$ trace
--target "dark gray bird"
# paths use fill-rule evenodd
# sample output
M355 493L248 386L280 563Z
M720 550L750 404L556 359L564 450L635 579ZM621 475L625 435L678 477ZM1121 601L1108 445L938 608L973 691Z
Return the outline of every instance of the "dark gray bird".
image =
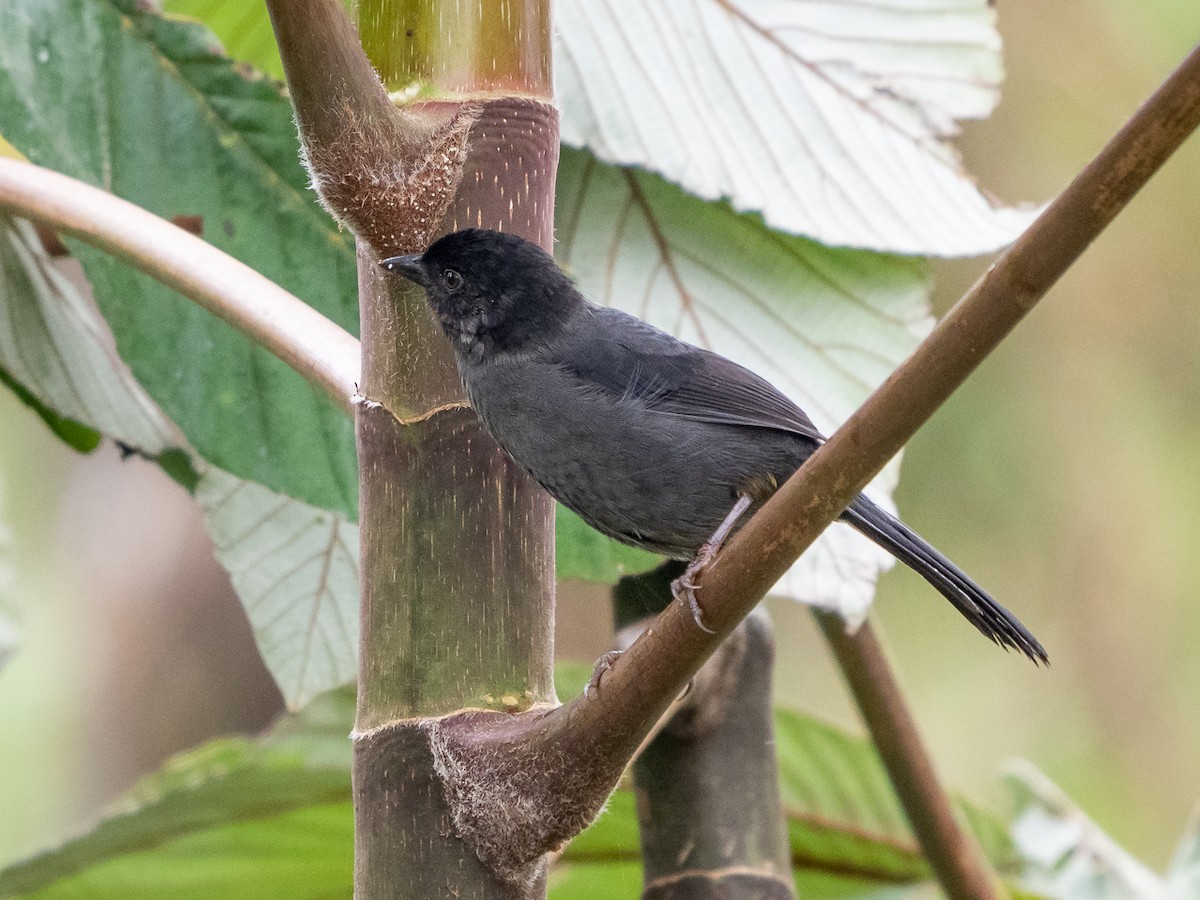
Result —
M514 235L475 229L456 232L437 241L423 254L387 258L381 266L422 286L440 324L452 342L468 399L488 430L511 457L556 498L598 530L622 542L681 560L707 559L744 512L752 512L809 457L824 439L804 412L765 380L724 357L681 341L628 314L589 303L543 249ZM987 637L1040 663L1048 660L1044 649L1022 624L946 558L904 524L860 494L840 518L919 573ZM700 623L691 581L682 583Z

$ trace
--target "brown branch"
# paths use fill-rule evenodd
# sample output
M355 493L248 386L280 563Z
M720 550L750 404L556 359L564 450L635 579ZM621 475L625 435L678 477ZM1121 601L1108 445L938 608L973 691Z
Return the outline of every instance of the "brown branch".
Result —
M359 371L359 342L335 323L251 268L168 221L91 185L26 162L0 158L0 209L72 235L127 262L205 308L255 341L325 392L348 413Z
M605 695L613 697L612 708L600 711L608 703L580 701L574 714L600 717L604 728L629 726L651 718L798 557L1033 306L1200 122L1200 47L1191 54L1107 146L966 295L909 358L792 477L734 537L705 572L700 597L707 625L718 632L709 636L696 627L685 605L674 603L608 672Z
M846 506L1026 314L1200 122L1200 52L1198 47L1085 169L947 315L914 353L764 506L732 540L705 575L707 601L702 597L708 623L725 631L781 577L794 560ZM685 619L688 611L677 607L667 613Z
M570 790L544 789L545 847L570 837L576 821L587 820L619 776L625 762L679 690L784 572L1033 306L1200 122L1200 48L1192 52L1107 146L945 318L915 352L733 538L703 575L700 599L711 634L698 628L685 604L672 603L606 673L599 689L557 709L501 719L482 713L442 720L440 740L442 752L473 753L483 761L473 776L485 782L488 774L558 757L570 762ZM946 885L953 896L964 896L957 885Z
M266 0L296 114L304 154L314 186L328 210L373 249L378 258L423 250L438 234L462 177L467 135L479 111L475 102L420 103L401 109L393 105L340 2L325 0Z
M940 784L932 762L924 750L918 730L869 623L865 623L853 634L847 634L845 622L835 614L817 611L818 620L837 659L906 814L931 867L950 897L966 900L987 900L1001 896L998 883L988 868L981 850L968 831L958 826L949 797Z

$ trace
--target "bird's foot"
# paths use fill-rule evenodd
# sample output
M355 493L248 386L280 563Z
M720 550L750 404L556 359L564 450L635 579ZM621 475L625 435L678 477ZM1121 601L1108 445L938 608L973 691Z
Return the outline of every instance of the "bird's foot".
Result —
M717 549L709 544L705 544L680 577L672 581L672 595L687 604L696 625L705 633L716 634L714 630L707 627L703 621L703 612L696 594L699 583L698 579L715 555Z
M708 628L703 621L703 612L695 593L699 586L698 579L713 559L739 520L753 504L751 497L740 493L735 503L720 525L710 538L701 547L682 575L672 583L672 593L674 597L687 603L697 626L706 633L715 634L715 630Z
M613 650L605 653L596 661L590 678L584 690L584 695L587 699L599 691L601 679L623 651L619 650Z

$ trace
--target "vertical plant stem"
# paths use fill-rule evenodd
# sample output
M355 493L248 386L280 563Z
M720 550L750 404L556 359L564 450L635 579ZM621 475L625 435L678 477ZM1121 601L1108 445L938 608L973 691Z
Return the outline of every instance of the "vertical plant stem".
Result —
M721 898L728 900L788 900L795 897L791 874L791 860L780 794L771 698L774 643L766 618L751 614L697 674L691 693L634 763L644 875L643 900Z
M634 762L633 772L638 808L644 875L643 900L671 900L675 898L722 898L726 900L787 900L794 897L790 854L780 792L775 743L771 677L774 663L774 641L766 614L752 613L724 642L703 667ZM684 563L670 561L647 573L622 578L612 591L618 628L642 622L672 601L671 582L683 572Z
M932 762L923 745L916 726L869 622L864 623L854 634L848 634L843 620L835 614L814 610L816 616L835 655L916 836L940 884L952 900L992 900L1001 896L999 884L972 835L957 823L949 798L939 782Z
M339 0L268 0L314 184L331 212L354 231L358 242L362 363L356 419L359 456L362 596L358 709L353 762L356 827L355 894L361 900L400 897L538 898L545 894L545 866L536 851L504 866L482 859L480 845L464 836L478 810L464 808L474 797L447 785L451 778L437 760L433 736L441 720L464 709L494 708L509 713L553 703L553 506L547 496L500 451L465 404L449 346L434 323L421 293L380 277L380 257L422 250L439 234L469 225L515 232L550 249L558 142L557 115L549 99L549 0L514 0L469 4L438 0L360 0L356 7L368 57ZM411 102L395 108L370 63Z
M552 94L551 57L542 37L550 34L550 5L542 0L491 0L474 4L423 0L356 0L357 20L365 51L389 90L405 91L415 84L448 95L480 92L495 95L524 95L547 98Z

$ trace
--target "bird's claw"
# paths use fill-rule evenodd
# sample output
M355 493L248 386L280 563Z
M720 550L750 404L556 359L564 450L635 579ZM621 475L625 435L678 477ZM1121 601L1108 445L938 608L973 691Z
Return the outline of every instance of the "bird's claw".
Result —
M703 631L710 634L716 634L715 630L708 628L703 621L703 612L695 592L699 586L698 577L709 562L714 554L710 552L706 553L706 546L689 565L682 575L672 583L672 593L674 597L681 600L687 604L696 625Z
M613 650L605 653L596 661L590 678L584 690L584 697L590 699L593 693L598 693L602 677L608 670L623 651Z

